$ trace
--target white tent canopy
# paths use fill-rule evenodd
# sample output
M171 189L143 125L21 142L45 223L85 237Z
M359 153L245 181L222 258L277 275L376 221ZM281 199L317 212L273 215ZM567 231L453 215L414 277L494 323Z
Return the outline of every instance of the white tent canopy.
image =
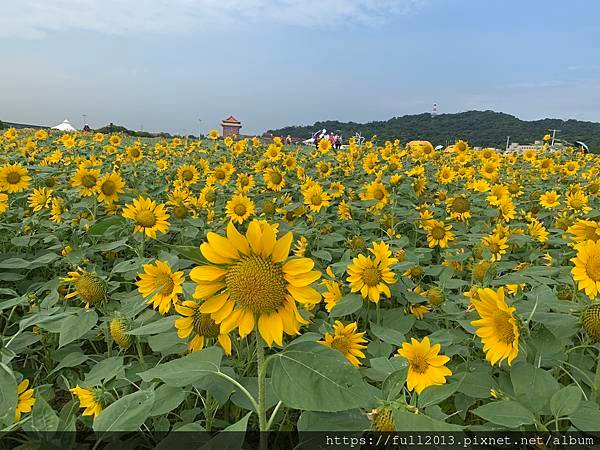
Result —
M69 132L77 131L70 123L66 118L62 123L51 128L57 130Z

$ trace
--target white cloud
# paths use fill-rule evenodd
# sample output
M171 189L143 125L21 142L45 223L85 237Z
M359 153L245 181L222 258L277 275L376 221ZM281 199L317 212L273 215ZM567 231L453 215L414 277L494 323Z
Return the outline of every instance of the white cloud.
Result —
M330 26L335 27L349 23L366 24L378 23L396 15L406 14L430 0L3 0L0 18L0 35L35 38L43 37L56 31L84 30L112 34L124 34L153 32L162 33L190 32L211 27L233 26L242 22L248 22L252 24L275 23L303 26Z

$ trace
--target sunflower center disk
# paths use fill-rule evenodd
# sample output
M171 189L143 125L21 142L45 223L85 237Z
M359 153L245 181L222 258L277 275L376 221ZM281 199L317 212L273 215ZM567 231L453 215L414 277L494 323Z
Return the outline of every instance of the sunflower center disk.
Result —
M586 267L586 272L590 279L596 282L600 280L600 255L591 255L588 260Z
M468 211L470 207L469 203L466 199L462 198L458 198L456 199L455 199L452 205L452 210L457 213L463 213Z
M188 170L185 170L183 173L182 177L185 181L189 181L193 179L193 175L192 171Z
M92 175L86 175L82 177L82 185L86 187L86 188L90 188L96 185L96 178Z
M414 359L410 360L410 367L416 372L420 374L422 374L426 372L429 366L429 364L427 358L421 355L417 355Z
M350 340L346 337L341 337L337 338L334 338L332 342L331 343L332 348L333 348L339 351L344 354L344 355L349 353L351 349L352 346Z
M242 215L246 214L246 209L245 205L241 204L237 204L234 208L234 210L235 214L239 216L244 216Z
M101 188L103 194L106 195L110 195L114 194L116 190L116 186L114 182L110 180L109 180L105 182L104 182Z
M512 323L510 322L511 316L505 312L501 311L494 316L494 323L499 342L500 341L506 344L512 344L515 339L514 329Z
M374 286L378 285L381 280L381 276L379 271L377 268L371 267L373 268L368 268L364 270L363 275L363 279L364 283L368 286Z
M220 331L220 328L208 314L202 314L199 309L196 309L193 315L193 323L192 325L195 332L199 335L206 336L204 337L214 338L218 336Z
M275 172L276 173L272 173L270 178L272 183L277 185L277 184L281 183L282 179L281 175L280 174Z
M443 239L445 235L445 231L443 228L439 227L434 227L431 232L433 238L437 239L438 240Z
M15 172L9 172L6 179L9 184L18 184L20 181L21 177L19 173Z
M153 212L148 210L143 210L138 213L136 217L138 225L142 227L147 228L153 227L156 223L156 218Z
M382 190L378 189L374 191L373 196L374 198L378 200L382 200L384 198L384 194Z
M159 274L156 279L156 285L158 289L159 287L158 293L164 296L169 296L172 292L174 287L174 283L172 277L167 274Z
M311 204L316 205L320 205L322 202L321 196L317 194L313 194L311 198Z
M281 266L256 255L244 258L234 266L230 268L226 276L226 285L232 299L245 309L260 313L270 313L275 311L284 304L286 293L286 284Z
M489 251L493 254L495 254L499 252L500 250L500 248L498 244L494 243L489 243L487 246Z

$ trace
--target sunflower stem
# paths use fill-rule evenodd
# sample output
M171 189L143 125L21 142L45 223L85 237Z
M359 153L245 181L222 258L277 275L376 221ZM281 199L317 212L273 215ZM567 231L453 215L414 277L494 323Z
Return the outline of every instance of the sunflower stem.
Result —
M593 402L597 402L600 388L600 358L597 358L597 362L594 380L592 387L591 399Z
M145 370L146 366L144 356L140 342L136 340L136 341L135 345L137 350L139 361L143 369L144 368Z
M267 428L270 429L275 419L278 412L282 405L282 403L283 402L279 401L272 412L270 417L267 423Z
M258 329L254 329L255 337L257 357L258 379L258 412L260 435L260 446L261 450L267 450L267 438L265 433L268 431L268 427L266 415L266 369L264 349L262 344L260 335Z
M140 258L143 258L144 256L145 235L145 232L142 232L140 244L139 255Z

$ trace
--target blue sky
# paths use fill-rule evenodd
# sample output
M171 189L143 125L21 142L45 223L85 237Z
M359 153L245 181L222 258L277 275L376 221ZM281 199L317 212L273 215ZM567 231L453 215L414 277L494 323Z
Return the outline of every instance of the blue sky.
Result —
M67 118L80 127L83 113L93 128L112 122L136 129L195 132L218 127L220 120L232 113L244 123L244 133L262 133L265 129L329 119L362 122L430 111L435 101L443 113L485 108L506 112L524 119L552 117L600 121L600 2L593 0L502 0L52 0L3 0L0 22L0 120L53 125Z

